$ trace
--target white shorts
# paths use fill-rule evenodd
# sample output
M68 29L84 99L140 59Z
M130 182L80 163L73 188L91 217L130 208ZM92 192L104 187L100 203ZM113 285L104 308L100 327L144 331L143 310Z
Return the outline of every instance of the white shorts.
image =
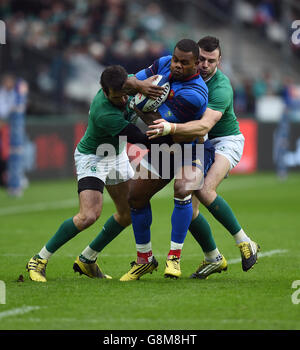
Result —
M239 162L242 156L243 152L245 139L243 135L239 134L240 135L234 135L212 138L214 139L210 139L211 144L212 143L215 148L215 152L224 156L229 160L230 164L230 170L232 170Z
M84 154L79 152L76 147L74 154L75 164L77 176L78 181L85 177L95 177L99 179L106 185L115 185L119 183L127 181L134 176L134 171L131 165L129 160L125 148L118 156L107 156L105 157L97 155L91 154Z

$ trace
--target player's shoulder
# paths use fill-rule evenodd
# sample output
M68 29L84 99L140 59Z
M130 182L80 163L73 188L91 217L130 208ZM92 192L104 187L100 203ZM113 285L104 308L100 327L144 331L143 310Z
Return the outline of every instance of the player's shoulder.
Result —
M172 55L165 55L167 56L163 56L158 59L161 64L167 63L171 63Z
M208 89L210 98L223 96L226 98L230 98L233 94L233 89L229 77L222 72L222 71L218 69L215 75L212 77L211 82L207 82Z
M221 87L225 87L232 88L231 82L228 76L223 72L219 69L218 69L215 75L214 80L216 86Z
M200 75L196 75L192 77L183 82L181 89L179 90L179 94L183 95L188 98L191 98L195 101L201 102L203 99L206 100L208 96L208 90L207 86Z
M166 74L170 72L169 71L171 63L172 56L170 55L166 55L168 56L163 56L161 57L157 60L158 64L158 73Z
M95 119L104 119L112 115L119 114L122 112L117 108L112 105L104 94L103 90L101 89L100 89L95 96L92 101L90 107L90 117L94 118Z

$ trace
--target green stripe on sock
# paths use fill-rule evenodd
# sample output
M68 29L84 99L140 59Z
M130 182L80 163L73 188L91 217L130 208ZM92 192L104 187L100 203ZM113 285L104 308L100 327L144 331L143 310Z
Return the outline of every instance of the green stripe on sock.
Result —
M203 251L204 252L208 252L213 250L216 249L216 244L212 235L211 229L209 224L206 220L203 215L199 213L199 214L196 219L194 219L191 223L189 227L189 230L193 236L200 245Z
M207 208L218 221L233 235L240 231L241 227L233 212L231 208L228 204L222 197L218 195L216 198Z
M101 231L93 241L89 244L90 248L94 250L99 252L103 250L106 245L107 245L123 231L126 228L122 226L115 220L114 216L111 216L106 222L103 227Z
M75 225L73 221L73 218L69 218L63 222L53 237L48 241L46 245L46 249L50 252L53 253L57 250L63 245L78 234L80 232Z

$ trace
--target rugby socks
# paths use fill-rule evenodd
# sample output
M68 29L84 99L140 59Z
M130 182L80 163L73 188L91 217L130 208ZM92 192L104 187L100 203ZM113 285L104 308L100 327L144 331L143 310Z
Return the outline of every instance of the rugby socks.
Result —
M83 251L80 256L80 260L86 263L90 263L96 260L99 253L115 238L126 228L122 226L115 220L113 214L105 223L101 231L96 237Z
M139 209L131 208L131 213L132 225L134 233L136 243L137 255L137 263L147 263L152 261L151 233L150 229L152 222L152 212L151 208L150 203L143 208Z
M151 242L149 242L145 244L136 244L137 254L137 263L140 264L149 263L151 262L153 257L152 252L152 247Z
M46 259L48 260L55 251L56 251L63 245L78 234L80 231L75 225L73 221L73 217L64 221L59 228L55 234L46 244L38 254L38 257L42 259Z
M171 234L171 247L168 256L175 255L180 259L180 256L184 241L186 237L187 232L191 222L193 213L192 202L192 196L190 195L183 199L174 198L174 209L171 218L172 229Z
M218 221L228 230L235 240L237 244L246 241L248 242L252 240L248 237L245 233L241 227L231 208L225 200L220 196L218 194L216 198L207 208Z
M172 256L176 256L179 260L181 256L181 252L183 247L183 243L178 243L171 241L171 245L170 250L168 254L168 257Z
M238 233L234 234L233 237L235 240L237 245L238 244L244 242L251 242L251 240L246 234L242 228Z
M203 251L206 262L216 262L222 259L222 255L221 254L216 246L209 223L207 221L201 213L191 222L189 230L192 234L201 247Z
M197 242L198 242L202 249L204 253L212 251L216 249L216 244L212 235L212 232L209 224L202 214L200 212L199 214L191 223L189 227L189 230Z

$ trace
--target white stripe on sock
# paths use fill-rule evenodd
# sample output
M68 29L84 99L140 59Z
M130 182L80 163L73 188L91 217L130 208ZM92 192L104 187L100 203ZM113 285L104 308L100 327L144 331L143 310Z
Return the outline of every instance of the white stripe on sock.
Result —
M88 246L83 250L84 251L80 254L82 255L87 259L91 261L92 261L96 260L99 253L99 252L94 250Z
M145 244L136 244L136 248L138 252L145 253L146 253L152 250L152 246L151 241Z
M215 249L209 252L204 252L205 260L209 262L214 262L218 261L217 257L220 256L221 256L221 254L218 249L218 248Z
M50 252L46 249L45 245L38 254L42 259L44 259L49 260L50 258L50 257L54 254Z
M183 243L178 243L171 241L170 251L171 250L182 250L183 246Z
M251 242L251 240L246 234L242 228L241 230L234 235L233 236L234 240L235 238L236 244L238 244L242 242Z
M174 197L175 200L180 201L186 201L192 198L192 195L189 195L184 198L183 199L177 198Z

